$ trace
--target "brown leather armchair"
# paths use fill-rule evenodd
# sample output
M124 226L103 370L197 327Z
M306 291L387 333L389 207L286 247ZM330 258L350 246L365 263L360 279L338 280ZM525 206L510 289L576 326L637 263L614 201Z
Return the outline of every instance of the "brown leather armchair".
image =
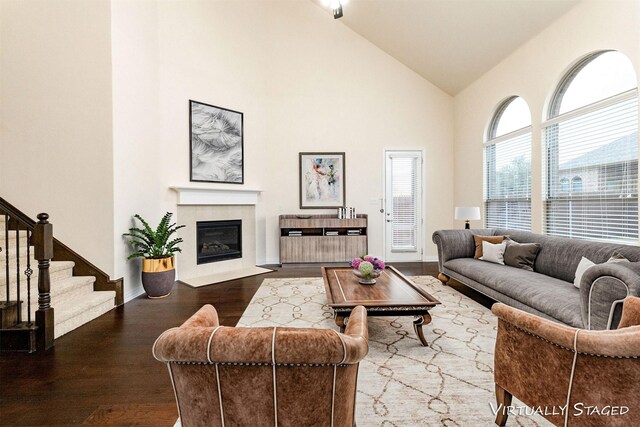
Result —
M167 364L174 389L182 426L308 426L354 426L357 374L359 363L368 353L367 311L361 306L353 310L344 334L328 329L289 328L281 327L240 328L219 326L217 313L213 306L205 305L181 326L165 331L156 341L153 348L154 358Z
M498 303L493 306L492 311L499 319L494 363L497 410L496 424L504 426L510 413L530 413L532 408L557 426L640 426L640 325L640 297L629 297L624 300L622 319L617 330L592 331L568 327ZM512 396L516 396L530 408L529 412L512 406Z

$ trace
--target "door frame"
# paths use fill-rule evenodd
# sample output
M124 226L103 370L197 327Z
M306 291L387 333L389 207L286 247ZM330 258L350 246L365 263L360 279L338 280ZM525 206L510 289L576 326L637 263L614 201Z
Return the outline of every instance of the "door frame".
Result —
M381 177L382 192L383 196L381 205L384 210L381 214L381 220L383 252L385 258L387 254L387 224L386 220L387 198L387 187L386 183L387 171L387 153L392 152L416 152L420 153L421 159L420 169L421 173L421 188L420 195L421 199L419 231L419 235L420 253L416 254L417 259L414 261L394 261L397 262L424 262L424 254L425 244L424 233L426 221L425 196L426 181L425 158L425 148L383 148L382 153L382 163L383 165Z

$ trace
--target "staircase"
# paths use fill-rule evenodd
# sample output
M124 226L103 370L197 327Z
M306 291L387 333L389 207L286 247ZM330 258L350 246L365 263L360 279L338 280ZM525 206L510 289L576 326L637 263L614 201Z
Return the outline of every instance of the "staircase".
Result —
M55 339L90 321L123 303L122 280L113 281L104 273L52 237L51 233L52 227L48 223L46 214L39 215L40 222L31 221L1 198L0 200L0 289L0 350L32 351L49 348ZM48 255L54 257L45 269Z

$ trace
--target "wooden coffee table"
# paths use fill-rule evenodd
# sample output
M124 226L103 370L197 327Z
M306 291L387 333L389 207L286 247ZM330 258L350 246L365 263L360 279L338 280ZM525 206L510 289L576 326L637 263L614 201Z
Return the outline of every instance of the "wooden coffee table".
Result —
M334 311L335 322L343 333L345 328L345 321L356 306L361 305L366 308L368 316L415 316L414 329L422 345L428 346L421 327L431 322L430 309L440 303L437 299L421 289L392 266L387 266L374 285L362 285L358 283L358 278L354 275L352 267L321 267L328 304Z

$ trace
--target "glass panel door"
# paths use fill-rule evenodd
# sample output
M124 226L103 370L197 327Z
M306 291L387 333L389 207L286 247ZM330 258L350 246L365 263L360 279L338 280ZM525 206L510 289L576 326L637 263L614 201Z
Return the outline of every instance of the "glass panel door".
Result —
M422 153L418 151L386 151L385 172L385 259L392 262L411 261L421 261L423 240L422 231Z

